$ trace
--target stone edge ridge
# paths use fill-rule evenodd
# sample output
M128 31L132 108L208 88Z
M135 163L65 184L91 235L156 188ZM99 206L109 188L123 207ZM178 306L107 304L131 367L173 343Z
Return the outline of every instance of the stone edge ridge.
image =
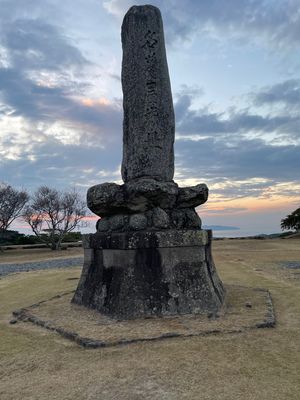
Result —
M211 231L201 230L189 230L177 230L155 231L119 232L106 233L98 232L91 234L84 235L83 240L83 248L106 249L127 249L150 248L188 247L201 246L207 245L211 239Z
M157 336L151 336L143 338L129 339L123 339L112 342L107 342L86 337L83 337L76 333L65 329L61 327L57 327L50 321L45 321L32 315L29 309L36 308L41 304L67 295L74 292L74 291L62 293L63 294L51 297L50 299L39 302L28 307L13 311L12 313L16 320L12 320L14 324L16 321L29 322L46 329L59 334L63 337L70 340L83 347L92 349L106 347L114 347L120 345L126 345L140 342L164 340L170 338L202 336L207 336L213 334L223 334L242 333L250 330L264 328L275 328L276 324L276 318L272 298L269 290L261 288L253 288L253 290L265 292L266 296L267 312L262 322L252 325L234 329L228 329L224 330L218 329L212 329L202 332L186 334L177 332L170 332Z

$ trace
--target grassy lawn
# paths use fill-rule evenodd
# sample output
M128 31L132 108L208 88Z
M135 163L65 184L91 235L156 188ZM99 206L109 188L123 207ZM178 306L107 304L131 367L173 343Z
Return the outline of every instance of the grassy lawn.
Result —
M225 283L270 289L274 303L278 323L276 329L260 329L238 334L215 335L205 337L181 338L94 350L84 349L58 335L28 323L9 324L12 310L31 304L59 293L71 290L76 286L76 280L68 279L80 276L80 268L22 273L0 279L0 400L67 399L86 400L195 399L199 400L214 399L272 400L299 399L300 387L299 377L300 359L300 292L299 288L300 278L299 270L287 270L279 267L278 262L287 261L300 261L300 240L226 240L213 242L214 258L220 275ZM81 249L71 249L72 253L80 254ZM71 253L65 250L63 255L69 257ZM16 261L11 254L11 262ZM40 253L39 257L48 256Z

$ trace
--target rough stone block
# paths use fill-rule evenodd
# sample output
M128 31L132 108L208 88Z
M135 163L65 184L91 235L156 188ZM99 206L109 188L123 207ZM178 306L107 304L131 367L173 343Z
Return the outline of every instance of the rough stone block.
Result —
M129 228L132 230L142 230L146 228L147 226L147 219L145 215L143 214L134 214L130 216L129 221Z
M195 210L191 208L187 208L185 209L175 209L170 212L171 216L172 224L178 229L187 229L196 228L200 229L201 227L201 220L199 216L195 211Z
M87 204L90 210L101 217L112 216L116 214L126 214L142 212L158 207L169 209L174 207L178 193L178 186L173 182L160 182L154 179L146 178L142 178L123 185L118 185L114 183L107 183L96 185L90 188L87 193Z
M120 230L121 231L126 224L128 219L127 216L121 214L117 214L109 218L110 229L113 231L118 230Z
M87 196L87 205L92 212L101 217L109 216L126 210L126 206L122 186L118 185L114 183L102 183L104 184L95 185L88 189Z
M138 211L145 211L158 206L162 208L172 208L175 204L177 198L178 190L178 186L173 182L161 182L154 179L144 178L129 182L124 185L125 198L126 198L128 204L128 208Z
M110 231L110 227L111 228L109 219L105 218L102 218L98 220L96 226L97 231L101 232L105 232Z
M152 214L152 224L154 227L159 229L164 228L168 228L170 225L170 220L168 215L164 210L159 207L155 208L154 207Z
M185 208L196 207L206 202L208 198L208 189L206 185L204 184L199 184L195 186L179 188L177 200L176 205L177 208Z
M98 232L90 236L90 240L89 244L92 248L105 249L126 249L147 248L178 247L187 246L189 247L207 245L209 241L208 236L209 231L197 229L199 230L169 230L153 231L123 232L116 232L106 233Z
M148 241L146 235L139 232L128 234L112 234L111 240L106 243L102 242L99 234L92 235L89 245L93 251L85 261L84 269L77 289L73 299L74 303L87 306L114 317L127 319L155 315L170 315L188 313L205 313L218 311L224 301L224 290L222 284L217 275L212 261L209 235L204 231L190 231L180 232L181 241L178 247L173 244L179 241L178 233L170 232L168 238L163 231L159 234L153 235L152 240ZM127 235L127 241L123 239ZM119 240L122 235L123 240Z

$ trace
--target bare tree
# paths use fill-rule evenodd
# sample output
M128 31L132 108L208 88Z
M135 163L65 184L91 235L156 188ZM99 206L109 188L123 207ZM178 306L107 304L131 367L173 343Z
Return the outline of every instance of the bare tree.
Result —
M4 183L0 183L0 231L6 231L9 227L13 221L21 215L25 205L28 201L29 197L26 191L14 189L13 187Z
M42 186L33 194L30 204L26 208L24 214L24 219L31 227L36 236L54 250L59 250L63 239L65 235L75 229L86 215L87 209L78 192L74 190L65 192L59 192L58 190L50 188L46 186Z

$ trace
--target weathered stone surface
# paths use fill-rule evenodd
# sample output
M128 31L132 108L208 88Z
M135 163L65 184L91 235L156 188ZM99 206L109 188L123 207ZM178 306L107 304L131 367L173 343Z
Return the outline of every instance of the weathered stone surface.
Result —
M115 213L119 213L126 210L126 206L122 186L118 185L114 183L102 183L104 184L95 185L88 189L87 196L87 205L92 212L101 217L112 215Z
M157 207L164 209L170 209L174 208L179 209L195 207L206 202L208 197L208 187L204 184L200 184L192 187L178 188L177 184L173 182L161 182L154 179L147 178L144 178L129 182L123 185L118 185L114 183L106 183L93 186L88 190L87 197L87 203L90 210L101 217L110 216L115 214L144 212Z
M178 229L185 229L196 228L200 229L201 227L201 220L199 216L195 211L193 208L187 208L183 209L175 209L171 211L171 215L172 225Z
M96 226L97 231L101 232L105 232L110 231L110 226L109 219L107 218L102 218L98 220Z
M176 205L177 208L183 208L196 207L206 202L208 198L208 189L206 185L204 184L199 184L195 186L179 188L177 200Z
M98 232L121 232L125 231L149 229L150 230L175 229L201 229L201 220L193 208L165 210L159 207L155 207L143 213L142 212L133 214L118 214L108 217L101 218L97 223L96 228Z
M112 232L106 233L102 232L98 232L94 234L84 235L86 244L91 248L98 249L125 249L148 248L175 247L190 247L207 245L209 240L209 231L203 230L180 230L174 229L172 230L166 230L154 231L148 230L136 232Z
M134 214L130 216L129 221L129 228L132 230L142 230L146 228L147 226L147 219L145 215L140 213L138 214Z
M122 179L126 182L139 177L149 177L164 181L172 181L174 173L174 152L173 148L175 127L172 97L165 49L163 25L159 8L148 6L132 6L125 16L122 26L122 45L123 49L122 72L123 104L124 111L123 132L123 148Z
M113 231L122 230L127 223L128 222L128 218L126 215L118 214L109 218L110 229Z
M162 208L172 208L175 204L178 193L178 186L173 182L160 182L154 179L146 178L148 179L139 179L135 181L132 181L124 185L125 198L127 199L128 208L133 209L137 211L144 211L158 206Z
M196 211L192 208L188 209L183 209L185 210L186 218L186 223L184 227L201 229L201 220L199 216Z
M144 212L148 210L159 206L162 208L172 208L176 202L178 191L178 186L173 182L162 182L147 178L145 179L139 179L123 185L118 185L114 183L106 183L93 186L88 190L87 197L87 203L90 210L101 217L110 216L117 214Z
M155 235L160 244L168 244L172 246L157 246L149 247L145 246L146 237L144 233L137 232L131 235L135 244L139 243L144 245L112 249L111 242L108 249L104 247L98 248L99 240L90 240L90 246L93 250L92 256L88 255L78 287L72 301L96 309L102 313L119 318L133 318L150 315L170 315L188 313L198 313L217 312L222 304L224 297L224 289L211 262L211 250L209 236L205 231L190 231L181 232L169 232L169 238L165 235ZM186 243L187 237L189 245L193 238L198 245L190 247L182 245L182 241ZM173 245L179 233L182 239L179 248ZM206 235L206 241L196 240ZM116 233L111 236L121 236ZM96 235L90 235L92 239Z
M152 216L152 224L154 228L156 228L161 229L170 227L170 219L167 213L162 209L158 207L157 207L153 209Z

